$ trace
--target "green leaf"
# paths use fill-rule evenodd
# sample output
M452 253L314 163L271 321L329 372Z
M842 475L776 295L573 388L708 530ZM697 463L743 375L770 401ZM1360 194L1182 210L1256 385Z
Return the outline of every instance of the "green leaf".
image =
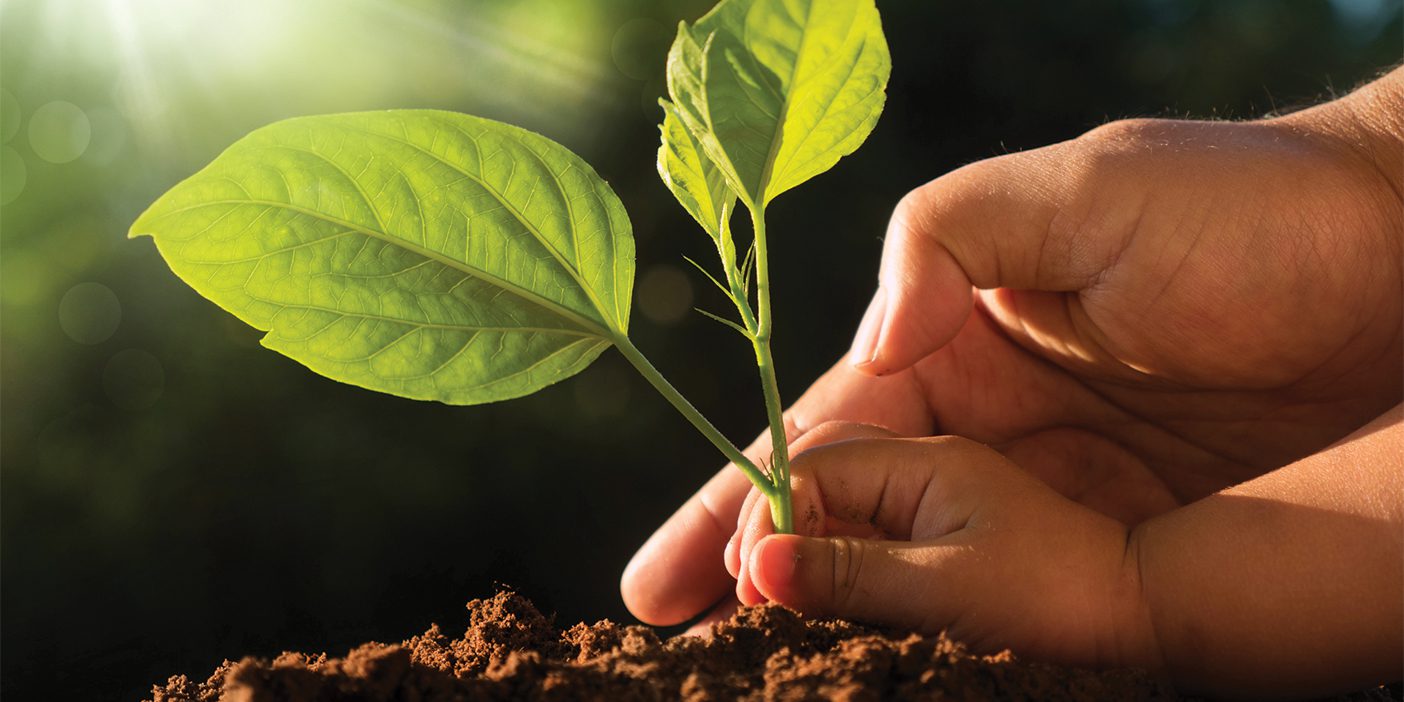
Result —
M704 267L689 257L683 255L683 259L693 266L697 270L725 295L729 299L734 299L731 291L728 287L724 285Z
M833 166L840 158L856 150L871 132L883 107L891 62L874 0L724 0L692 27L681 25L668 59L669 90L684 122L739 195L753 209Z
M751 280L755 269L756 261L756 245L754 239L749 247L740 267L741 285L741 289L748 294L751 289Z
M715 241L719 242L723 232L722 224L736 198L721 172L704 153L701 146L686 127L674 104L665 100L659 100L665 114L663 122L660 126L661 138L657 166L661 178L682 205Z
M694 311L699 313L712 320L722 324L727 327L737 332L745 338L749 340L754 338L752 334L738 323L720 316L698 307L694 307Z
M634 269L633 241L628 217L614 192L582 159L542 136L491 120L438 111L392 111L291 119L262 128L235 143L214 162L161 197L132 225L131 236L150 235L173 271L205 297L266 333L262 343L335 380L411 398L470 405L525 395L580 371L614 341L626 337Z

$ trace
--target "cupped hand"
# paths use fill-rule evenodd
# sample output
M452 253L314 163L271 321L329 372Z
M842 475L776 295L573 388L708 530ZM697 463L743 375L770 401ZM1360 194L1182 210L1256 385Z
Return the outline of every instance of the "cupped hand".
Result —
M741 598L747 605L772 600L807 614L843 617L932 633L942 631L982 652L1011 647L1028 656L1075 665L1159 667L1159 654L1148 609L1141 595L1138 562L1128 526L1067 499L990 448L958 437L901 438L878 428L856 425L827 426L832 442L796 455L792 468L797 535L773 535L766 499L747 499L728 559L752 591Z
M946 432L989 445L1060 493L1128 525L1319 450L1401 400L1402 230L1398 153L1340 115L1360 108L1346 103L1374 86L1335 103L1280 119L1246 123L1139 120L1113 123L1068 142L972 164L915 190L900 202L889 227L877 292L847 357L816 382L786 415L790 442L830 419L879 425L906 437ZM721 559L750 485L729 466L678 511L637 553L621 581L626 606L643 621L668 625L694 617L736 586Z

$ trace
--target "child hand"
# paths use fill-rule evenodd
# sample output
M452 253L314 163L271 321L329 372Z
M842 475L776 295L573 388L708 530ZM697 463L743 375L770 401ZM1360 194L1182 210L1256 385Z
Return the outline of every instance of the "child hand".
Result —
M1158 667L1158 655L1147 608L1141 598L1137 554L1129 548L1129 527L1065 498L987 446L955 437L903 439L873 427L850 425L829 435L849 437L798 454L792 464L797 535L773 535L768 502L754 490L742 506L737 530L727 550L727 564L738 578L738 599L749 605L771 600L812 615L838 616L934 633L941 630L977 649L1013 648L1023 655L1075 665Z

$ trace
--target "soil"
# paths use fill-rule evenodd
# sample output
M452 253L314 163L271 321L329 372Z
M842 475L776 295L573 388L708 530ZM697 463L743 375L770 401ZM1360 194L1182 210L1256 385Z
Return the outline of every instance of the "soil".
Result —
M469 602L469 625L461 638L449 639L436 624L423 634L392 645L365 643L338 659L323 654L285 653L274 659L248 658L223 664L203 683L178 675L152 690L151 702L441 702L464 700L868 700L891 699L916 700L1147 700L1178 699L1173 690L1136 671L1090 672L1019 661L1007 653L990 656L973 655L945 638L884 631L840 620L807 620L777 605L747 608L712 628L712 636L661 639L648 627L618 625L607 621L560 630L522 596L504 591L490 599ZM1384 688L1352 696L1356 700L1388 700L1394 696Z

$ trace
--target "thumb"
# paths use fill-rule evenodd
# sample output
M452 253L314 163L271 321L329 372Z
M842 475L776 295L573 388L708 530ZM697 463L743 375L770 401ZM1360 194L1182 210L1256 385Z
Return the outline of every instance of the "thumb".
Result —
M888 226L879 276L880 287L855 337L848 361L868 375L886 375L906 368L953 340L972 310L972 287L987 289L1000 287L1050 291L1076 291L1092 281L1108 257L1098 243L1081 240L1079 228L1086 224L1080 194L1089 190L1092 159L1080 157L1090 146L1083 138L1027 152L1011 154L967 165L911 192L899 202Z
M844 537L813 538L790 535L773 535L762 541L751 555L751 572L756 588L771 601L790 607L808 615L832 616L927 631L942 629L946 622L933 619L944 599L932 567L954 553L927 544L918 549L909 543Z

